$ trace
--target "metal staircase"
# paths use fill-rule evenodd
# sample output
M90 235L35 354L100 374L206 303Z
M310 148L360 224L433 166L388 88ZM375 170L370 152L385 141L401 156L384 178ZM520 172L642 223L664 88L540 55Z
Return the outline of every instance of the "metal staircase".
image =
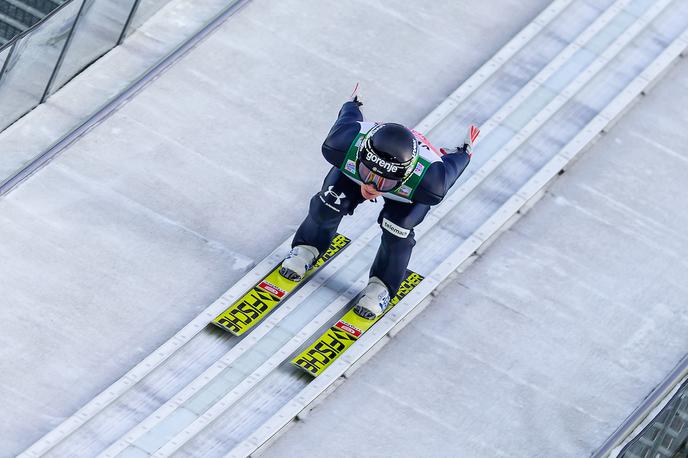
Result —
M59 6L68 0L0 0L0 47L8 42L13 38L36 24L48 14Z

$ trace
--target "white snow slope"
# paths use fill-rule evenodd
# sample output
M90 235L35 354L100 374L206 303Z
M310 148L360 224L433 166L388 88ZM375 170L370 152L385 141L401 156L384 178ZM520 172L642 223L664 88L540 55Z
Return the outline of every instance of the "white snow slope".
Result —
M0 336L0 456L14 456L90 400L187 323L293 231L305 213L308 197L315 191L328 167L319 154L320 143L355 82L362 83L366 114L372 119L386 119L414 125L509 39L549 2L505 0L419 3L405 0L390 7L387 2L285 1L255 0L138 96L0 202L0 320L3 324ZM93 83L78 77L71 85ZM98 63L88 70L93 77Z

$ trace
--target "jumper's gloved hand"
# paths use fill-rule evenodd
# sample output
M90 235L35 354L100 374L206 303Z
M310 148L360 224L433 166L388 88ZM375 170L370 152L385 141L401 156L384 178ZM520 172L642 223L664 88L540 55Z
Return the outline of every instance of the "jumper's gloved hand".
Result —
M357 82L355 87L350 97L350 101L354 102L359 107L363 105L363 104L359 99L358 91L359 87L359 83Z
M480 131L478 127L474 125L470 125L465 138L462 146L449 150L442 148L440 150L443 154L456 153L464 152L470 156L468 157L472 157L472 151L474 142L476 141L480 133Z
M478 127L474 125L470 125L465 138L463 147L467 154L472 157L473 146L479 135L480 131Z

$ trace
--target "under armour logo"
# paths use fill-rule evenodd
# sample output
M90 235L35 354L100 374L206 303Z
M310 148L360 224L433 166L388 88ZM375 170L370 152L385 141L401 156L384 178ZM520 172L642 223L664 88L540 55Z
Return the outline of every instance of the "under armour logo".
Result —
M335 200L334 205L340 205L341 203L341 199L347 198L346 197L345 193L342 192L342 193L338 195L337 193L333 191L333 186L329 186L328 190L324 192L325 197L326 196L331 195L335 197Z

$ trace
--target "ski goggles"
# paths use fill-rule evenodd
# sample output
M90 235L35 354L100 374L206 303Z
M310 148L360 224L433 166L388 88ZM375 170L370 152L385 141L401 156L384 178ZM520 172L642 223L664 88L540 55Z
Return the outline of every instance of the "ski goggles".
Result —
M359 161L357 167L358 174L364 184L371 184L378 192L387 192L391 191L400 185L401 180L391 179L386 178L370 170L366 165Z

